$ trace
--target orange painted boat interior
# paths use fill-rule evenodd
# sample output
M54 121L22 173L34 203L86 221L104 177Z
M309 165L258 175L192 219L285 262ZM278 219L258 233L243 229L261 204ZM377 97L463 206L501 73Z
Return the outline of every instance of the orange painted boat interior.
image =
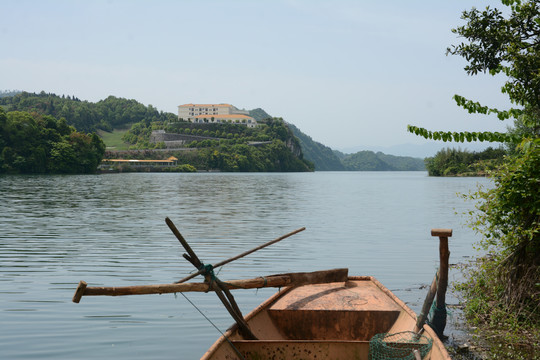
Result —
M413 330L416 322L416 315L398 298L375 279L371 277L349 277L348 281L344 282L309 285L285 289L279 292L252 311L246 318L248 325L258 340L243 340L239 334L235 325L209 349L202 359L297 359L348 359L369 360L369 341L375 335L381 333L394 333ZM423 335L434 340L431 352L425 359L440 360L450 359L443 345L429 326L425 326Z

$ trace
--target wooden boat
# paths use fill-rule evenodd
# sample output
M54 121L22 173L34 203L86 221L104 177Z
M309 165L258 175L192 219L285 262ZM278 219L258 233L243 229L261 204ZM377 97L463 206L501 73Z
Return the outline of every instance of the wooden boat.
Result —
M412 359L450 360L448 353L435 332L429 325L425 325L425 315L419 317L389 290L371 276L348 276L348 269L338 269L308 273L281 274L244 280L220 281L212 270L304 230L304 227L234 257L213 265L204 265L168 217L165 221L188 253L182 256L197 268L197 272L171 284L145 285L122 287L87 287L86 282L80 281L72 300L78 304L83 296L106 295L110 296L156 294L195 291L214 291L236 322L203 356L203 360L222 360L245 359L257 360L274 359L355 359L359 360L400 359ZM438 309L443 304L446 290L448 259L448 237L452 235L449 229L433 229L431 235L440 237L441 269L432 283L421 314L426 314L436 294ZM280 286L284 288L244 317L229 290ZM204 275L205 283L186 283L197 275Z
M244 340L236 324L214 343L201 359L205 360L226 359L349 359L370 360L370 341L376 334L413 332L417 319L415 313L390 291L374 278L369 276L351 276L345 281L285 288L264 302L245 317L246 321L257 340ZM451 359L442 343L429 325L423 325L423 338L432 341L431 349L424 359L439 360L447 360ZM416 346L405 342L402 346ZM395 343L391 346L401 346Z

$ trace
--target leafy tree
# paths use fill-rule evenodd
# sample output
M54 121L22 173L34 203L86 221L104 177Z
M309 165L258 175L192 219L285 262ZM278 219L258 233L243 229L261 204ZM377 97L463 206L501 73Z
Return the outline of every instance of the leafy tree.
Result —
M539 3L535 1L502 0L503 4L510 7L510 15L506 19L499 9L487 7L483 12L475 8L469 11L464 11L462 17L468 24L451 30L468 41L447 49L447 54L463 56L469 63L464 69L470 75L476 75L480 73L488 73L494 76L501 73L507 76L507 80L501 90L508 96L512 103L522 107L503 110L487 107L458 95L453 96L456 103L470 113L495 114L502 121L510 118L519 119L531 132L527 136L538 138L540 129L540 36ZM519 142L514 133L482 132L456 132L434 131L408 125L408 131L429 139L461 142L466 141Z
M20 111L6 112L0 107L0 173L94 173L102 158L105 150L104 142L95 134L89 135L75 131L73 127L67 125L64 119L58 120L50 116L43 116Z
M510 348L510 352L502 354L494 351L494 358L521 358L516 343L532 343L532 354L540 355L540 288L538 284L540 277L540 163L540 5L538 1L501 0L508 9L506 17L500 10L488 7L483 11L474 9L462 13L466 24L452 31L467 40L446 50L448 54L461 56L467 60L466 72L470 75L484 73L505 75L507 80L501 90L516 107L506 110L491 108L457 95L453 99L470 113L495 114L501 120L512 118L518 123L515 129L503 134L495 132L456 132L434 131L408 125L408 131L427 138L446 141L493 141L519 144L512 155L507 157L500 169L493 172L495 185L493 189L479 191L475 197L480 200L472 220L473 226L484 236L481 244L485 249L493 252L492 256L483 258L480 267L473 270L461 288L467 300L465 312L468 316L485 325L498 328L505 327L513 334L523 326L527 329L520 333L526 340L518 340L504 335L496 349Z
M425 159L426 167L430 176L454 176L458 175L473 176L479 176L486 175L488 170L494 170L496 166L501 165L503 159L506 153L502 148L495 149L490 147L481 152L471 152L464 150L452 149L448 148L440 150L434 157L429 157Z

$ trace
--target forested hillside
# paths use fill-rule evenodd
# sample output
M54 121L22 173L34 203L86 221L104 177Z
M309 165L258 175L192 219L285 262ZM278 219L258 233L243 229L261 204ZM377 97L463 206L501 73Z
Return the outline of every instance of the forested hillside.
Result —
M106 146L96 134L89 135L78 132L63 119L59 120L51 116L25 112L14 111L6 113L0 106L0 173L24 174L47 173L94 173L102 159Z
M302 149L305 158L314 163L316 171L340 171L345 170L345 167L333 151L332 149L320 143L313 141L312 138L305 134L292 124L288 124L288 126L293 132L295 136L299 139Z
M249 115L254 118L257 122L260 122L266 119L272 118L272 116L267 113L262 109L261 108L257 108L249 111Z
M152 122L176 119L176 114L160 112L151 105L146 106L136 101L111 96L96 103L81 100L74 96L60 96L42 91L40 94L24 92L15 95L0 98L0 105L7 111L21 111L34 112L44 115L50 115L58 119L64 118L68 125L74 126L78 131L93 132L99 129L109 131L115 128L125 127L130 124L143 121L148 124Z
M200 170L206 170L266 172L313 171L313 164L303 159L302 150L298 141L282 119L278 118L268 118L256 128L251 128L238 124L219 124L205 123L201 124L175 120L171 122L155 122L147 125L143 122L136 123L124 136L125 141L132 144L133 149L148 149L149 147L164 148L164 144L156 143L150 143L150 135L153 130L163 130L169 133L199 136L200 140L193 141L182 146L194 150L187 152L182 149L172 150L161 154L161 156L174 155L183 163L187 163Z

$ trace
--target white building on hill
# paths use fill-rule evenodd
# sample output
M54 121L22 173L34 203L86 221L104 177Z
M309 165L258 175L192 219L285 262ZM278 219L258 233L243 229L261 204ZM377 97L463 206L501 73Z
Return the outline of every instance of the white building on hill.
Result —
M249 116L249 112L244 110L240 110L234 106L229 104L186 104L178 106L178 115L179 119L197 123L227 123L242 124L252 128L258 125L255 119Z

